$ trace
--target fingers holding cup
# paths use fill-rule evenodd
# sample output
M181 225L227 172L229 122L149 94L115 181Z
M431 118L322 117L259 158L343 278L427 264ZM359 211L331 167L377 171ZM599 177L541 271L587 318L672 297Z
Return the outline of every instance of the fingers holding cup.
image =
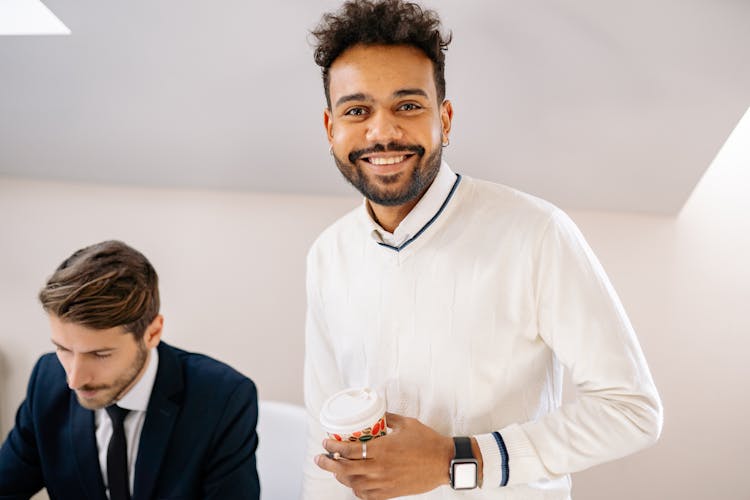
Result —
M337 460L345 459L350 461L361 460L365 457L367 457L367 444L364 442L343 442L332 439L325 439L323 443L324 449L328 452L327 456L332 459Z

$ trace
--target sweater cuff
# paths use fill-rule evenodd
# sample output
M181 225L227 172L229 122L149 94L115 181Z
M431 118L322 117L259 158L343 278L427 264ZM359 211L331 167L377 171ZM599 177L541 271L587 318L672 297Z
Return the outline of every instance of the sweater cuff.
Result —
M516 424L512 424L500 430L499 433L502 437L508 454L508 463L510 467L510 473L508 479L508 486L519 484L525 484L549 477L549 474L542 464L539 458L535 448L520 425ZM485 465L483 470L487 470Z
M483 466L483 475L482 488L494 488L507 485L508 479L508 454L502 437L499 433L495 432L494 433L475 435L482 456Z

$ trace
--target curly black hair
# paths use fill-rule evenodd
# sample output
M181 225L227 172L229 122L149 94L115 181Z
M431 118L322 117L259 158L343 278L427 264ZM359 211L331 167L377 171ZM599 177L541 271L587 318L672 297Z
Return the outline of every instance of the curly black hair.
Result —
M334 61L348 48L358 44L407 45L421 49L433 63L435 84L439 103L445 98L445 52L452 37L450 32L444 35L440 32L441 26L438 14L432 10L426 10L417 4L402 0L348 0L337 12L324 14L321 21L312 34L317 40L314 56L315 61L322 69L323 84L328 107L331 107L329 88L329 70Z

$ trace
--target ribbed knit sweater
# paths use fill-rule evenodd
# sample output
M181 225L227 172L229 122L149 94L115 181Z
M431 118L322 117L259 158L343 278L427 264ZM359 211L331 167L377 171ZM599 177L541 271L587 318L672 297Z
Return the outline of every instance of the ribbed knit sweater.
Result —
M307 266L308 315L306 329L305 398L310 417L308 453L304 485L305 500L354 499L353 493L314 465L312 456L322 452L321 442L325 435L317 420L324 399L343 388L369 386L386 397L388 411L414 417L446 436L474 435L478 440L484 461L482 489L455 493L447 485L415 498L570 499L570 473L632 453L656 441L662 425L661 403L634 331L606 275L576 226L563 212L548 203L514 189L462 176L429 226L400 250L380 244L371 237L372 224L364 207L356 208L322 233L309 251ZM562 405L563 366L567 367L577 391L576 401Z

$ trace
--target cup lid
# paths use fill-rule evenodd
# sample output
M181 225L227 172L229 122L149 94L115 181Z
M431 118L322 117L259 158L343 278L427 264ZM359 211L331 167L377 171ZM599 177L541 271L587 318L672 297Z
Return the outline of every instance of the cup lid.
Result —
M352 433L373 425L385 414L385 401L374 391L368 388L351 388L339 392L328 398L323 405L320 416L321 425L329 432L336 433Z

